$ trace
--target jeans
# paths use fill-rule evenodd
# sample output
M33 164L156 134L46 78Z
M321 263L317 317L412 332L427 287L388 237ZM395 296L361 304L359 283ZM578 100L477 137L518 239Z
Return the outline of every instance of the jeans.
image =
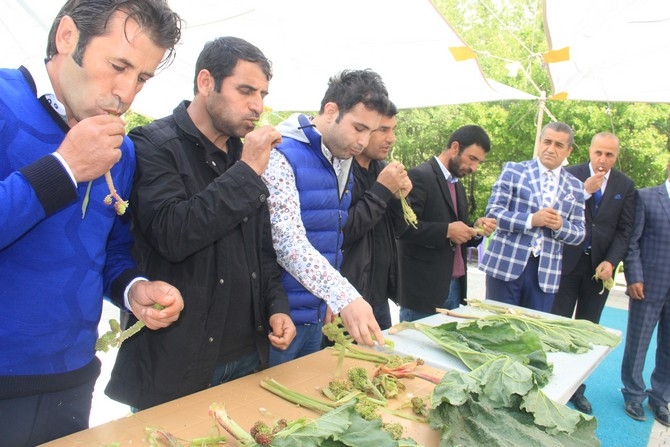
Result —
M322 341L322 331L323 323L316 323L314 324L296 324L296 336L287 349L282 351L270 345L269 366L275 366L320 350Z
M460 307L460 281L457 279L453 279L450 284L449 292L442 306L447 309L454 309ZM400 307L399 312L399 322L408 321L413 321L427 317L435 314L435 312L430 313L426 313L405 307Z
M377 322L382 330L390 328L392 324L392 320L390 312L390 308L389 304L388 299L382 303L378 303L372 304L373 313Z
M443 304L443 308L450 310L458 308L460 306L461 284L460 279L453 278L450 283L449 293Z
M213 374L210 386L215 386L250 374L259 370L261 364L258 352L255 351L236 360L235 360L217 365Z

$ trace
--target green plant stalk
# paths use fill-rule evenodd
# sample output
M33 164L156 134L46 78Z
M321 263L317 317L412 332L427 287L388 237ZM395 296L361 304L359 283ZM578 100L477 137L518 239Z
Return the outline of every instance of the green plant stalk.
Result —
M145 321L139 320L131 326L125 330L121 331L119 323L116 319L109 320L110 330L97 339L95 345L95 350L98 351L108 352L110 347L118 347L126 340L140 331L145 325ZM164 309L164 306L154 302L153 308L159 310Z
M261 387L282 398L299 406L313 410L323 414L338 407L338 403L329 402L306 395L293 390L281 384L275 380L270 378L267 378L260 381Z

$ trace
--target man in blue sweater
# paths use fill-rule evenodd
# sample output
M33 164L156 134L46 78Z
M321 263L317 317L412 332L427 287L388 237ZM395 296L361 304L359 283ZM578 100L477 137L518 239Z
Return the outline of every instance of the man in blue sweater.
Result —
M132 244L127 215L119 216L125 210L105 204L113 182L119 199L129 197L135 166L133 145L126 137L122 115L161 62L170 56L180 36L180 19L162 0L71 0L65 4L54 21L49 36L46 61L0 71L0 226L0 345L0 438L5 446L33 446L87 428L94 386L100 371L100 362L95 356L95 345L104 294L133 313L151 329L164 328L177 319L184 305L180 293L167 283L146 281L138 271L129 253ZM161 310L151 308L155 303L165 307Z

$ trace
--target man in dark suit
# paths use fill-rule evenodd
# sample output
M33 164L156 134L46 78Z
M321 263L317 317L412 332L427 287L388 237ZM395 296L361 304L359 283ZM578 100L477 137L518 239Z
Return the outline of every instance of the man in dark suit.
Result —
M437 307L452 309L458 307L467 295L466 268L466 246L477 246L482 239L475 229L480 228L486 237L496 229L495 219L481 218L475 222L475 228L469 225L468 207L465 190L458 179L476 171L490 149L490 138L483 128L473 125L467 125L458 129L450 136L446 149L439 155L410 170L409 174L413 187L408 199L419 220L416 228L410 226L398 239L399 266L398 297L400 308L400 321L412 321L434 314Z
M627 249L634 222L635 185L631 179L621 172L613 168L619 153L619 142L617 137L610 133L598 133L592 139L589 151L590 162L566 167L566 170L583 182L586 195L585 209L586 235L584 242L578 245L563 245L563 267L559 290L555 298L552 313L570 318L584 319L598 324L610 290L604 288L602 282L613 278L616 267L621 261ZM590 414L593 409L584 395L585 385L581 384L570 400L579 411Z
M645 420L645 414L641 404L648 397L648 404L654 413L655 419L664 426L670 426L670 413L668 409L670 398L670 178L658 186L639 190L636 199L634 227L628 250L624 258L624 271L628 286L627 293L630 297L627 331L621 372L625 410L630 417L637 420ZM651 388L647 389L642 375L648 348L652 334L658 324L657 335L656 364L651 376ZM666 168L670 177L670 162Z

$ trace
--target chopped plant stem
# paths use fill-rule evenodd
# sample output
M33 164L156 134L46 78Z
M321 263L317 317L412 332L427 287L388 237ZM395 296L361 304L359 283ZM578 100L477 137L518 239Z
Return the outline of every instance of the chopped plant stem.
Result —
M90 198L90 193L92 186L93 181L89 181L87 187L86 192L84 198L82 202L82 219L84 219Z
M601 295L606 291L604 290L610 290L614 287L615 283L614 278L612 277L608 278L610 279L602 280L601 280L600 275L601 275L604 269L604 268L599 266L596 270L595 273L592 278L597 281L600 280L602 281L603 285L603 286L602 290L598 293Z
M118 194L115 188L111 174L111 171L107 171L105 174L105 178L110 194L105 197L104 203L110 206L113 202L117 215L123 215L127 209L128 205L129 205L128 201L124 201Z
M299 406L313 410L321 413L325 413L337 407L337 403L330 402L315 398L293 390L283 385L271 378L267 378L260 381L261 387L282 398Z
M95 344L95 350L98 351L108 352L109 348L112 347L117 348L126 340L137 333L145 326L145 321L139 320L125 330L121 330L119 322L112 318L109 322L110 330L98 338ZM155 309L161 310L165 307L157 303L156 302L152 307Z
M403 213L403 218L406 224L416 229L418 226L418 219L414 211L405 196L401 195L403 190L401 187L396 193L400 200ZM395 158L392 152L390 158L394 162L400 162Z
M441 308L436 308L436 313L440 313L446 315L464 319L476 319L480 317L475 315L469 314L464 314L457 312L455 312L452 310Z

